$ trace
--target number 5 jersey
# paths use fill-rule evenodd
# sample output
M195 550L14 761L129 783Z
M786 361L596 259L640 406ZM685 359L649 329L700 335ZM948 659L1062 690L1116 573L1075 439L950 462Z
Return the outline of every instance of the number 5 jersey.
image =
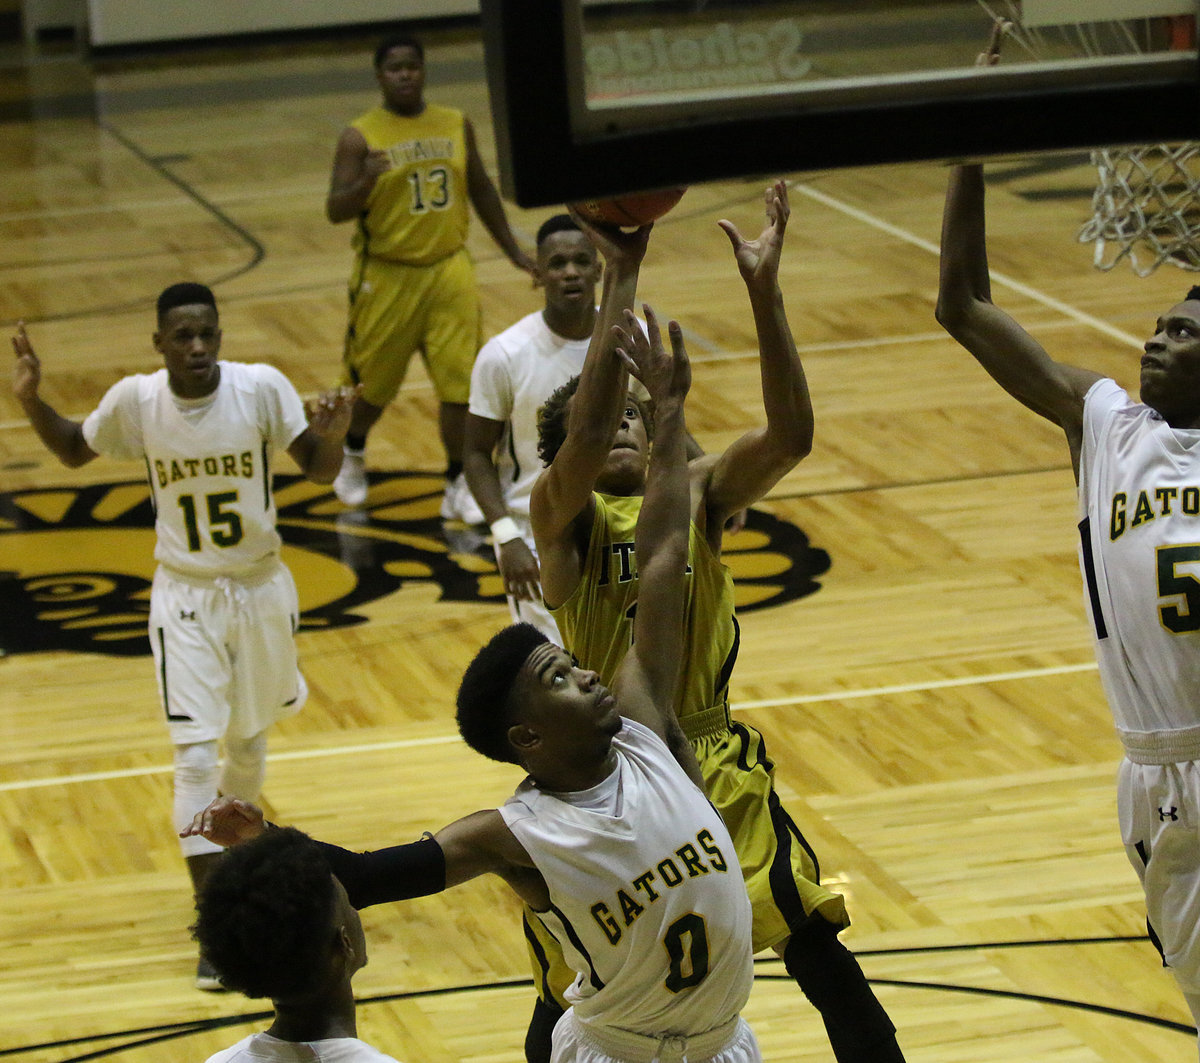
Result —
M1125 734L1171 731L1200 726L1196 692L1200 690L1200 430L1173 429L1151 408L1135 401L1111 379L1095 383L1086 396L1079 480L1080 558L1086 600L1093 623L1102 683L1119 732Z

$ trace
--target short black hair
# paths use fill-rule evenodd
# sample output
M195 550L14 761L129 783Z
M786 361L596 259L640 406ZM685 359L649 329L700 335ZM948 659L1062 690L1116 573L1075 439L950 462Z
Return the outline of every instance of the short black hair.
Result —
M536 236L535 246L539 247L546 238L558 232L579 232L583 231L570 215L565 213L561 213L552 216L544 221L538 229Z
M543 405L537 411L538 453L545 467L551 464L565 440L566 434L567 408L570 399L578 389L580 376L576 375L553 391Z
M514 720L512 697L513 686L522 667L536 647L550 640L530 623L519 623L503 628L480 650L466 670L458 692L456 717L460 734L470 747L488 758L506 763L519 763L508 739L508 731Z
M569 401L578 389L580 377L576 375L556 389L537 410L536 421L538 436L538 453L545 467L551 464L564 442L567 434L567 414ZM653 439L654 431L653 404L647 400L635 397L649 441Z
M209 873L198 893L196 922L191 931L204 957L212 964L224 986L250 997L283 1000L302 998L318 989L326 973L328 956L333 944L332 921L336 897L333 875L319 847L304 833L294 828L277 828L225 851Z
M1200 285L1196 286L1192 286L1187 293L1184 301L1200 301Z
M192 282L180 282L169 286L162 291L158 297L156 305L157 321L161 324L169 311L180 306L201 305L211 306L215 312L217 308L215 295L209 287L203 284Z
M423 45L419 39L410 33L398 32L390 35L381 40L374 53L374 68L378 71L382 66L388 53L394 48L409 47L416 51L423 64L425 58Z

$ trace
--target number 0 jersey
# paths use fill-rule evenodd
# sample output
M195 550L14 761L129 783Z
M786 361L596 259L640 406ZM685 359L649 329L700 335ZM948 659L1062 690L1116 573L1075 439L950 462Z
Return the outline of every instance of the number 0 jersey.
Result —
M1081 569L1084 576L1086 603L1092 616L1102 683L1119 732L1158 732L1200 725L1200 567L1200 431L1172 429L1152 408L1134 401L1111 379L1094 383L1085 400L1079 491Z
M655 733L627 718L613 741L618 767L608 779L591 790L568 794L543 793L527 780L500 810L510 829L530 855L549 887L552 908L538 915L563 946L564 956L579 975L566 994L581 1022L619 1028L647 1036L696 1035L733 1020L746 1002L753 978L750 905L731 839L719 816Z
M112 387L82 425L85 440L95 452L122 460L145 460L156 514L156 561L176 571L197 578L236 577L252 573L261 563L278 555L281 541L276 529L270 454L288 447L308 426L303 404L291 383L272 366L221 361L219 387L210 395L198 400L182 400L171 391L166 370L126 377Z
M360 254L416 266L432 265L464 246L469 223L465 121L462 111L428 103L419 116L401 116L379 105L350 123L365 137L368 148L387 151L391 168L378 178L359 219L352 246Z

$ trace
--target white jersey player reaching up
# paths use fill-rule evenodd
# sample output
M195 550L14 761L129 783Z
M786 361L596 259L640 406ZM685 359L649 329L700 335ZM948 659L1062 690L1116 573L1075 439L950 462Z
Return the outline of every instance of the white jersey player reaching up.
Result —
M1014 398L1064 429L1078 486L1079 558L1103 686L1124 750L1118 781L1118 817L1127 854L1143 885L1150 927L1195 1019L1200 1021L1200 584L1200 286L1161 316L1140 360L1140 402L1102 374L1052 360L1042 346L991 300L986 249L982 166L966 164L953 169L944 214L938 320Z

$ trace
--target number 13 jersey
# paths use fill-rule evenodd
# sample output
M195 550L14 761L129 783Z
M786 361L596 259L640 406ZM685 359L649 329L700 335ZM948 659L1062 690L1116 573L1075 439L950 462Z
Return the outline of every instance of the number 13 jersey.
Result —
M390 168L378 178L368 197L366 207L359 219L352 245L359 254L419 266L431 265L462 248L467 238L469 219L465 117L458 109L427 103L420 116L402 116L379 105L350 123L364 136L369 149L386 151Z

